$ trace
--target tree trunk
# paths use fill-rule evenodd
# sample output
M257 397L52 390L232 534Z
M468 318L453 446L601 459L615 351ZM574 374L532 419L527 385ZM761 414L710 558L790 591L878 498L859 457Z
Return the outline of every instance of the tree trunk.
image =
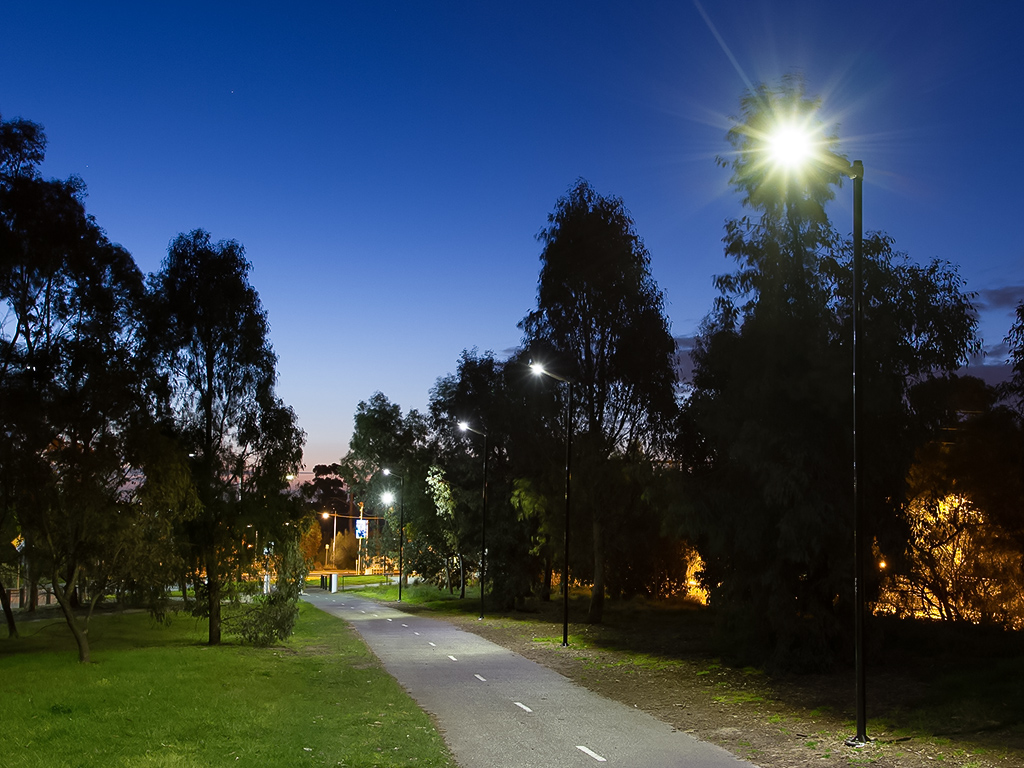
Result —
M30 612L35 612L38 599L38 577L33 570L31 559L26 558L26 585L27 601L20 606L24 610Z
M207 562L207 576L209 623L209 645L219 645L221 641L221 581L215 557L212 553Z
M591 624L598 624L602 623L605 591L604 557L603 534L603 523L596 514L592 525L593 533L594 579L587 621Z
M544 567L543 588L541 594L542 601L546 602L550 602L553 576L553 567L551 558L549 557L544 560Z
M52 575L53 589L70 630L76 642L79 652L79 663L90 663L90 652L88 640L88 621L84 628L79 626L74 614L74 610L69 592L74 595L77 580L81 571L77 566L68 584L69 590L67 591L61 586L58 574L54 571Z
M461 600L465 598L466 589L465 570L465 563L461 552L458 556L461 589L460 596ZM482 582L481 587L482 589Z
M7 587L0 580L0 603L2 603L3 610L7 623L9 638L18 638L19 635L11 606L10 598Z

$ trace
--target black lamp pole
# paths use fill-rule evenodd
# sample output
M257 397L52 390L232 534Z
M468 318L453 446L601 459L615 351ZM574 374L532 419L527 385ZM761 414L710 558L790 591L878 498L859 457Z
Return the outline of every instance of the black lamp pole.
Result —
M857 160L852 163L848 172L853 180L854 199L853 204L853 284L852 288L853 302L853 484L854 503L855 637L856 717L856 734L849 742L855 745L863 745L870 741L866 733L866 678L864 653L865 583L865 551L866 547L862 476L863 440L858 438L858 427L861 421L863 386L858 387L857 376L859 370L863 373L860 335L863 331L862 222L862 197L864 168L862 161Z
M486 531L488 496L488 466L487 433L473 428L466 421L458 423L459 428L464 431L468 431L481 436L483 440L483 478L482 501L481 542L480 583L480 620L484 619L484 587L486 556Z
M570 534L571 502L571 462L573 427L572 420L573 398L573 380L550 372L539 363L532 363L530 367L538 375L546 375L567 385L567 400L565 416L566 424L565 494L565 511L564 552L562 578L563 600L563 647L568 647L569 586L568 582L569 568Z

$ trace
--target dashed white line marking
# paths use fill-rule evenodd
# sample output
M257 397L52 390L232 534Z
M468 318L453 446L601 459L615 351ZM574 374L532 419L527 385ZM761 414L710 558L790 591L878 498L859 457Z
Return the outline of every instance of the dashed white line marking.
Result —
M414 631L414 635L419 636L420 636L420 633L418 631Z
M449 656L447 657L453 661L457 661L457 659L456 657L452 655L448 655Z
M534 711L526 705L517 701L513 703L523 710L528 713L532 713Z
M586 747L587 746L577 745L577 749L578 749L594 759L599 762L607 762L606 758L599 755Z
M428 644L432 647L436 647L436 644L430 641L428 641Z
M391 618L387 618L388 623L389 622L393 622L393 619Z
M408 628L409 625L402 623L401 626L407 628Z
M482 682L486 682L486 679L480 675L478 674L473 675L479 680Z

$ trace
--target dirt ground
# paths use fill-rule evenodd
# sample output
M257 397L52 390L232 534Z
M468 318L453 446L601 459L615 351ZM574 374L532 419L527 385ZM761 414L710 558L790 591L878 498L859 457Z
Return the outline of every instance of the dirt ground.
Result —
M657 621L656 632L650 616L615 615L602 626L570 624L570 647L562 647L561 606L547 603L536 614L489 616L481 621L472 616L445 616L449 621L561 673L592 691L638 708L702 740L715 743L762 768L790 768L808 766L876 766L910 768L939 765L973 768L1024 766L1024 738L1018 724L956 723L952 717L945 735L921 735L908 729L887 733L879 723L912 720L913 706L928 696L928 685L919 675L889 671L867 675L868 735L874 741L863 747L849 747L843 743L855 733L853 712L854 686L852 673L774 678L754 670L733 668L717 661L706 645L707 625L687 630L686 617Z

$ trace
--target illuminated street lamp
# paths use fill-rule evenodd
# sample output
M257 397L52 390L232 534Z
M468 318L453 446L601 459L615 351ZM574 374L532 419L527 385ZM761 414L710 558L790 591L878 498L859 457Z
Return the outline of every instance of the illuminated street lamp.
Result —
M480 583L480 619L484 619L484 586L486 551L486 534L488 470L487 433L473 428L466 421L460 421L457 426L464 432L468 431L481 436L483 440L483 480L482 503L481 538Z
M322 519L326 520L333 515L334 520L333 525L333 537L331 541L331 560L332 568L336 569L336 556L335 547L337 539L337 522L338 514L325 511L322 514Z
M862 243L862 208L864 165L859 159L849 163L831 153L817 154L814 150L814 143L807 131L794 124L780 126L768 139L768 148L774 163L794 171L809 161L819 163L853 180L853 249L852 280L853 413L852 422L853 450L854 553L855 665L857 734L846 741L848 746L862 746L870 741L866 733L866 677L864 660L865 566L865 537L861 474L863 465L862 441L858 441L857 431L861 418L862 388L857 388L857 371L862 368L859 339L863 326Z
M569 568L570 525L571 499L571 462L573 427L572 422L573 380L569 378L560 376L549 371L542 365L538 363L531 363L530 367L534 374L539 376L546 375L567 385L567 400L565 416L566 426L565 492L564 537L564 553L562 577L563 603L563 647L568 647L569 586L568 582Z
M394 473L389 469L385 468L382 473L386 476L394 476L400 480L400 491L401 495L400 502L400 520L399 543L399 568L398 591L398 602L402 602L402 584L404 572L403 547L404 547L404 476L398 475Z

